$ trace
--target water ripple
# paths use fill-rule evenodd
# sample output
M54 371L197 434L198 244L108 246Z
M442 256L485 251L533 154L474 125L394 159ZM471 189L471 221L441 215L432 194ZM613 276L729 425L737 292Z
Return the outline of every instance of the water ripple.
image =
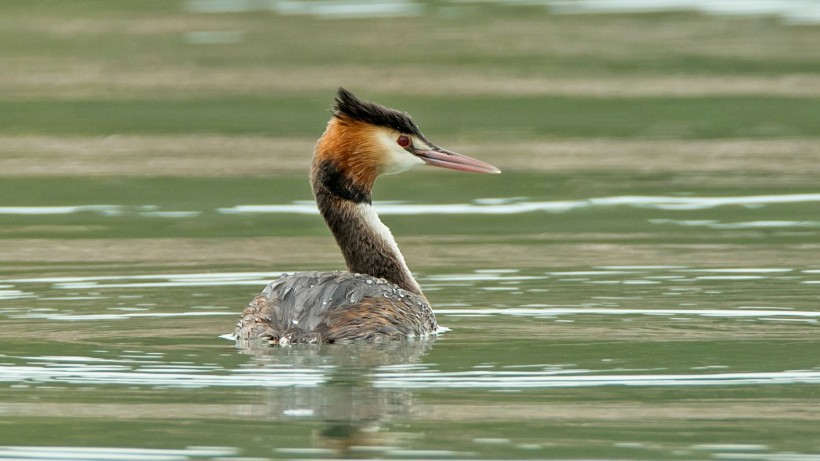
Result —
M594 207L631 207L648 209L685 211L710 209L725 206L759 207L767 205L820 202L820 194L801 194L758 195L715 197L681 196L618 196L556 201L531 201L520 197L508 198L490 198L476 199L470 203L426 204L389 201L375 202L379 213L385 215L475 214L492 215L504 215L537 212L550 212L557 213ZM0 207L0 214L15 215L63 215L81 213L92 213L104 216L116 216L133 215L169 219L190 219L201 215L201 211L177 210L162 210L154 205L132 206L110 205L80 205L76 206L12 206ZM319 214L314 201L296 201L288 204L242 205L215 209L218 214ZM713 221L686 221L660 220L658 224L669 223L690 226L706 226L718 228L793 227L818 227L818 221L759 221L747 223L723 224Z
M678 374L638 373L643 370L611 370L617 373L584 369L511 371L477 370L457 372L445 372L423 368L415 369L401 369L379 366L371 375L373 387L406 389L413 388L488 388L505 389L619 386L665 387L806 384L820 384L820 371L793 370L769 372ZM136 367L126 364L102 364L94 362L64 362L34 361L40 364L0 365L0 381L24 384L112 385L145 386L167 388L203 388L226 387L233 388L302 387L314 387L327 383L332 377L335 367L302 368L283 366L271 366L262 368L225 370L215 366L144 365Z
M798 371L739 373L694 374L656 374L573 376L557 376L552 372L530 372L526 373L470 371L451 373L434 372L422 373L376 373L374 387L423 388L534 388L620 386L705 386L745 385L804 384L820 384L820 371Z
M233 370L230 374L221 373L214 373L214 369L206 369L174 368L170 366L159 369L145 368L134 369L127 365L105 365L47 362L42 365L0 365L0 382L4 382L52 385L56 383L78 385L101 384L161 387L169 388L258 387L318 386L326 381L327 370L303 368L272 368L256 370L245 369Z
M706 227L712 229L724 230L731 229L757 229L780 228L820 228L820 221L754 221L742 222L724 223L713 220L683 220L661 219L650 219L648 223L655 224L668 224L686 227Z
M85 314L45 313L30 313L9 315L8 317L14 319L39 319L61 321L87 321L110 320L125 320L133 318L159 318L223 316L236 316L239 314L235 311L196 311L194 312L158 312L136 313L108 314Z
M542 201L506 200L490 201L482 198L471 203L451 204L415 204L396 202L376 202L375 205L381 215L456 214L516 214L540 211L553 212L565 212L577 209L595 207L616 207L625 206L650 209L687 211L708 209L725 206L757 207L774 204L820 202L820 194L782 194L780 195L761 195L720 197L636 196L617 196L564 201ZM240 205L229 208L219 208L218 212L226 214L253 214L260 213L319 214L314 202L298 201L291 204L279 205Z
M530 317L578 315L639 315L658 316L689 315L707 317L742 318L781 317L820 318L820 311L772 310L753 308L748 310L740 309L685 309L665 308L661 309L641 308L612 308L578 307L511 307L509 308L494 308L466 309L453 308L435 309L436 314L459 316L465 315L470 316L478 314L489 315L504 315Z
M252 279L269 278L278 277L283 272L210 272L208 273L157 274L150 274L129 276L125 275L95 276L51 277L27 278L23 278L4 280L4 282L11 283L52 283L59 284L82 283L104 281L139 280L166 280L172 282L189 283L193 281L200 283L218 283L228 281L244 281Z
M197 459L244 461L253 461L252 458L237 457L239 450L232 447L188 447L184 449L111 448L93 447L47 446L0 446L0 460L15 461L30 460L56 461L65 460L107 461L189 461Z

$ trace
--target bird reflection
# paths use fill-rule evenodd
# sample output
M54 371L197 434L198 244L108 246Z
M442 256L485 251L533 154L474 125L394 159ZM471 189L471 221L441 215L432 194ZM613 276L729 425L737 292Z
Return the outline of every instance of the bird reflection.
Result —
M303 344L280 348L265 346L241 349L242 353L249 355L253 358L246 366L270 369L282 369L283 373L299 370L322 374L321 384L315 386L315 378L304 386L272 386L263 392L264 413L274 421L295 420L323 421L322 426L311 433L314 447L330 450L337 456L362 456L369 447L394 446L402 441L403 435L387 430L382 426L396 418L409 417L412 411L413 393L406 389L375 387L374 380L382 368L422 366L421 359L430 350L435 338L376 343L355 343L339 345ZM252 412L259 414L259 407Z

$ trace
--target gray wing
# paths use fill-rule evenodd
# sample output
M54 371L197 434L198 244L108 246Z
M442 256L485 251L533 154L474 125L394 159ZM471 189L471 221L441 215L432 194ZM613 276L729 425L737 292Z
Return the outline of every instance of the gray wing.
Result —
M372 339L378 336L393 336L429 333L435 331L436 323L426 299L414 293L408 292L385 280L366 275L346 272L305 272L283 276L271 283L246 307L235 334L238 339L268 338L279 341L283 337L289 342L324 342L342 339Z

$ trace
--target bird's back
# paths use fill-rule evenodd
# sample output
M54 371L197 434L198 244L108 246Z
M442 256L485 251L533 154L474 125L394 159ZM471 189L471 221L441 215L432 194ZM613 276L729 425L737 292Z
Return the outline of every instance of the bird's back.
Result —
M437 325L433 312L424 297L405 290L385 280L366 275L346 272L303 272L294 274L287 274L272 282L246 306L235 330L235 338L245 341L259 339L278 344L336 342L354 340L381 340L423 335L435 332Z

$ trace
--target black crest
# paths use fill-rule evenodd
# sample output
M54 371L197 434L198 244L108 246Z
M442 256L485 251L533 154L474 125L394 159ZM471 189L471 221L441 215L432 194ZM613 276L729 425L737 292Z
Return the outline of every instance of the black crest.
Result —
M336 96L333 111L334 116L345 116L360 121L374 125L387 127L406 134L414 134L423 138L423 136L418 127L408 114L377 104L361 100L355 97L352 93L345 89L340 87Z

